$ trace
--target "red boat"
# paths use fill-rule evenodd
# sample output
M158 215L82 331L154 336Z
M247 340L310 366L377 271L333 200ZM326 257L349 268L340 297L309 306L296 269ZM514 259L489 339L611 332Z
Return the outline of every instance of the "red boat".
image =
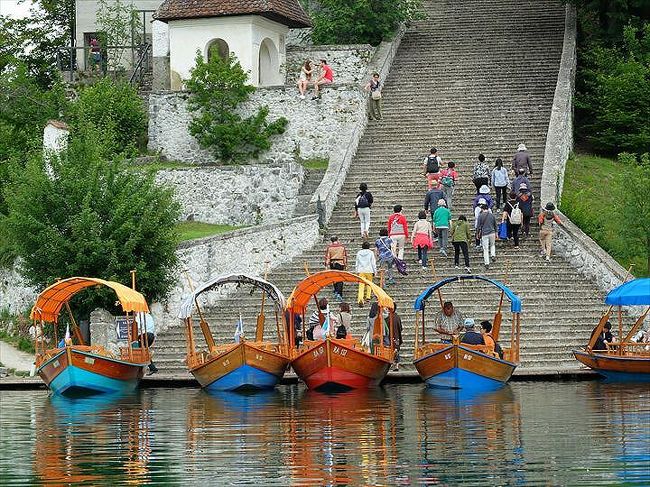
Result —
M295 316L301 316L304 324L308 305L313 300L317 302L317 295L320 290L337 282L362 283L370 286L379 306L379 312L371 330L364 330L366 340L361 340L357 337L336 338L332 335L337 331L329 328L323 340L308 340L303 325L300 345L293 348L291 365L299 378L305 382L309 389L353 389L366 388L378 385L384 378L393 362L395 353L393 346L393 317L394 303L382 288L359 276L345 271L328 270L312 274L298 284L288 299L286 310L289 317L290 344L296 344ZM383 310L388 310L388 319L383 319ZM320 314L321 322L325 318Z

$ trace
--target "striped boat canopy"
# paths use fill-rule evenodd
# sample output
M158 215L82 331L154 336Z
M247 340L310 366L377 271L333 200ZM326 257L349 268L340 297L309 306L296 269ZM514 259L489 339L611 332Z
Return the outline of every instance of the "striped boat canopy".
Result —
M468 280L479 280L487 282L495 286L503 291L505 295L511 303L511 312L520 314L522 306L521 299L509 288L499 281L478 275L459 275L440 280L436 283L428 288L419 295L414 304L414 309L417 311L421 311L424 309L426 301L433 292L447 284L459 281Z
M149 308L144 296L140 293L126 286L119 283L96 278L82 277L72 277L58 281L42 291L32 309L29 317L34 320L41 320L47 322L57 322L60 311L64 304L69 301L72 297L81 291L89 287L104 285L114 290L122 307L125 312L149 312Z
M197 297L201 294L219 287L226 284L249 284L262 290L277 305L280 310L284 309L286 302L285 298L281 291L273 284L261 278L240 273L235 273L231 274L223 275L202 284L195 289L192 294L185 297L181 304L178 317L181 319L189 318L193 312Z
M392 298L379 286L355 274L346 271L330 270L324 270L310 275L300 282L294 289L288 299L286 308L294 313L302 314L306 309L312 297L318 293L321 289L338 282L347 282L358 283L362 282L370 287L372 292L377 299L379 305L383 308L394 309L394 303Z

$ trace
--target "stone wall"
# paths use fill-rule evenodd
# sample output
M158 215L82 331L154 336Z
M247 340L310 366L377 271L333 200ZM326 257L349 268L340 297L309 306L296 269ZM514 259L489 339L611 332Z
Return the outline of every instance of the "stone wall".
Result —
M291 47L287 48L286 69L286 84L295 85L299 76L301 68L307 58L314 62L314 80L319 74L318 64L320 59L326 59L332 68L334 75L334 81L339 84L344 84L348 83L359 84L363 82L367 66L373 55L375 48L365 45L343 45L299 47Z
M576 65L576 13L574 7L567 4L563 50L546 142L541 189L541 202L559 202L561 196L566 162L573 147L573 96ZM625 269L566 217L560 213L564 226L559 226L554 236L554 245L556 252L567 260L582 274L591 280L605 293L624 282L626 274Z
M284 115L289 122L285 133L274 138L272 149L262 154L258 162L264 164L282 164L295 161L297 156L306 159L317 157L332 157L332 153L348 142L346 136L342 139L341 134L350 134L360 118L365 117L365 107L366 97L358 88L350 86L337 85L326 88L321 100L315 101L299 99L297 90L294 86L262 88L256 90L249 101L242 106L242 114L246 115L265 105L269 107L269 120L274 120ZM149 98L149 150L159 151L169 159L198 164L214 164L216 159L207 151L200 149L198 143L189 133L187 127L191 118L187 108L187 92L175 92L173 93L152 93Z
M19 263L17 261L12 269L8 269L0 268L0 310L7 310L14 315L31 309L37 295L37 291L26 282L19 274L17 270Z
M541 201L559 203L562 191L566 162L573 147L573 97L576 69L576 14L575 7L567 4L566 11L564 42L560 65L547 136L544 157L544 167L541 185Z
M305 175L304 168L299 164L290 163L277 167L249 166L204 167L192 169L174 169L157 171L156 182L174 188L176 196L182 207L182 219L199 221L208 223L238 225L253 225L279 222L293 216L298 194Z
M202 283L221 275L234 272L243 272L255 275L263 275L266 270L270 270L288 262L293 258L311 247L321 240L318 223L314 214L303 217L296 218L280 223L239 230L220 235L181 243L177 252L180 261L176 286L168 297L163 316L157 320L160 331L178 324L177 314L180 302L190 291L188 277L194 285ZM218 299L218 293L208 293L211 299ZM214 301L207 301L205 305L213 305ZM154 318L159 314L154 307Z
M364 110L359 112L356 122L338 146L336 151L331 154L328 168L319 186L312 197L311 205L315 207L320 203L322 210L320 217L323 224L327 224L338 200L340 190L345 180L351 163L355 155L360 140L364 132L368 121L366 114L369 97L364 95ZM382 42L375 51L372 59L366 69L364 79L369 78L373 72L378 72L382 80L386 79L404 33L403 26L397 33L391 42Z

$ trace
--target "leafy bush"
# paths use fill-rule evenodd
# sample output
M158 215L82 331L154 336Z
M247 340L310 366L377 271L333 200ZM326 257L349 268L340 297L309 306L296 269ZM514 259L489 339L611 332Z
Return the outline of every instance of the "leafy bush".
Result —
M46 162L40 152L31 157L23 169L14 164L11 171L11 181L5 191L9 212L4 223L13 248L22 259L21 274L37 287L42 288L63 277L76 276L94 276L128 283L129 270L134 269L138 272L139 289L151 300L163 298L173 284L171 272L178 260L175 253L177 241L175 226L180 210L173 197L173 191L154 185L153 176L127 170L124 161L106 159L96 129L82 126L66 151ZM105 305L111 301L95 299L85 302L87 311L97 304Z
M117 154L130 156L138 154L138 148L144 145L147 127L147 115L142 101L133 87L125 82L103 78L94 84L85 88L80 92L78 100L73 104L71 122L73 130L82 128L91 123L99 133L103 148L110 154Z
M614 153L625 151L636 153L646 150L650 145L650 56L650 23L646 23L642 30L629 26L624 29L624 42L622 47L607 47L595 46L583 54L583 61L581 89L576 97L576 105L580 112L580 133L601 152Z
M267 122L268 107L264 106L249 118L242 118L237 112L237 108L250 97L256 88L246 84L248 76L234 56L224 59L217 55L211 56L209 61L205 62L201 54L197 52L196 65L191 72L191 77L187 82L187 87L190 92L188 108L194 114L189 126L190 133L197 139L202 147L211 150L216 158L228 163L236 162L251 156L257 156L261 151L270 149L271 144L270 137L284 132L288 121L283 117L271 122Z
M315 44L346 44L365 43L376 46L383 40L391 37L401 23L416 19L422 18L421 10L422 0L319 0L310 12L313 23L312 40Z

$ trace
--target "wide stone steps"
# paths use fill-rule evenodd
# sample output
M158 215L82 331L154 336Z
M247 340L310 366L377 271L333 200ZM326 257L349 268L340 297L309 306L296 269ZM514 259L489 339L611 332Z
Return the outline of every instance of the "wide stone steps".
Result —
M422 159L432 145L438 147L443 160L455 160L460 179L455 189L453 215L463 213L473 220L471 203L476 189L470 180L478 152L485 153L491 166L498 155L509 168L513 152L521 141L528 146L536 173L530 181L538 198L545 140L560 59L564 27L564 9L560 2L492 0L449 2L440 0L424 2L429 19L412 24L403 39L384 87L383 121L370 122L362 139L322 242L269 274L268 278L287 295L303 276L305 262L311 272L322 269L324 248L329 236L335 234L348 246L351 265L361 242L357 221L351 216L359 182L366 181L375 198L371 222L372 241L391 212L393 204L401 203L412 227L426 192L426 183L421 173ZM582 347L603 312L602 294L559 257L547 263L538 256L537 227L533 224L530 238L523 240L519 252L502 243L497 244L498 261L487 271L483 272L482 253L471 250L470 257L474 271L502 280L507 272L507 283L523 300L521 351L521 371L578 370L579 366L570 353L572 348ZM413 353L415 315L412 307L415 297L435 280L430 270L420 270L413 251L407 243L408 276L398 278L398 284L385 288L398 305L403 324L404 345L400 356L407 368ZM245 294L223 300L205 311L216 338L231 342L240 310L247 330L253 331L260 300L259 293ZM443 298L452 300L465 315L479 320L492 318L500 295L487 286L455 285L453 290L443 288ZM159 336L156 361L170 371L184 374L185 334L180 324ZM452 256L442 258L433 250L437 278L455 275ZM364 330L368 308L353 305L353 330ZM345 285L344 296L352 305L356 300L356 286ZM268 330L274 328L274 320L269 307L265 308ZM506 303L502 328L505 334L510 326ZM432 297L427 313L432 313L438 301ZM201 342L200 332L195 328L197 342ZM329 288L321 296L332 297ZM509 341L502 334L501 343Z

